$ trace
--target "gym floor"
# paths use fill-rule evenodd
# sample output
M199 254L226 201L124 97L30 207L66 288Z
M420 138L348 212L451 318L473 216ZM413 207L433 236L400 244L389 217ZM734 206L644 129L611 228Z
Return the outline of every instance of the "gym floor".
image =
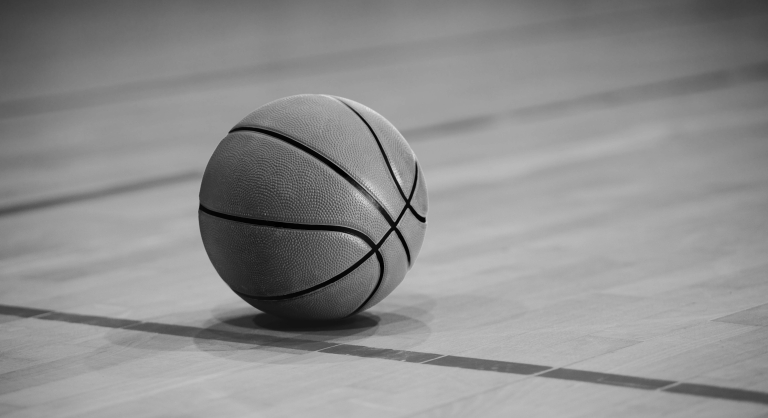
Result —
M617 416L768 417L768 3L762 1L614 0L498 2L422 1L222 2L5 1L0 18L0 415L9 417L294 416L332 417ZM198 192L205 163L228 130L255 107L297 93L328 93L363 102L389 119L407 137L424 170L430 197L427 237L418 260L398 289L371 311L323 326L289 323L258 312L235 295L216 274L203 249L197 224Z

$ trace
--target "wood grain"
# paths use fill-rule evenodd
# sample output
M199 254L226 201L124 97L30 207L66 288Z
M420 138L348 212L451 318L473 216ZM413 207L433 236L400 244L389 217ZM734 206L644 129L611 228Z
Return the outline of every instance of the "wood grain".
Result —
M766 416L765 403L596 383L373 358L373 353L418 357L426 353L495 362L518 363L766 394L768 377L768 257L768 10L762 2L547 2L389 2L356 6L349 2L247 3L146 3L10 4L2 17L0 50L5 58L0 93L0 304L39 309L46 314L0 314L0 416L508 416ZM377 307L349 322L324 326L285 323L254 311L222 284L203 251L197 225L199 176L220 137L254 107L276 98L302 92L331 93L360 101L381 112L405 133L422 164L430 193L429 229L420 257L402 285ZM324 351L288 344L258 344L280 338L338 348Z

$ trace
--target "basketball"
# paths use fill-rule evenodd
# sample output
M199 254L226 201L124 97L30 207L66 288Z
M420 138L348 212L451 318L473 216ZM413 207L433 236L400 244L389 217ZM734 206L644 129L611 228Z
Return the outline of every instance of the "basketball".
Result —
M414 153L399 131L382 116L364 105L345 98L315 94L286 97L261 106L238 123L219 144L206 167L200 190L199 225L205 249L215 269L227 285L244 300L261 311L285 318L301 320L327 320L341 318L366 310L381 301L397 287L418 256L425 234L428 203L425 179Z

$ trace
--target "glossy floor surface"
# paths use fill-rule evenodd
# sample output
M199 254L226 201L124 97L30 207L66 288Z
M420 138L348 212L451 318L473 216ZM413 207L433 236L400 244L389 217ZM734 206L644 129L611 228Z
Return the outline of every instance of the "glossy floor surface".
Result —
M290 416L441 417L445 416L614 417L619 416L768 417L768 6L762 1L596 1L454 2L5 2L0 17L0 389L0 415L9 417ZM198 192L203 168L218 142L235 123L260 104L297 93L326 93L350 98L376 109L402 131L422 163L430 194L429 228L420 256L400 287L379 305L346 321L318 326L283 322L259 313L235 296L216 275L202 247L197 222Z

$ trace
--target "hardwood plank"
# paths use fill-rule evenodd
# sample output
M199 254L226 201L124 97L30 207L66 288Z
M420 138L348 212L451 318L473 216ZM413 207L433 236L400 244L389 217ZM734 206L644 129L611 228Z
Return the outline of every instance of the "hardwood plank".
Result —
M60 9L54 1L36 9L17 4L7 9L7 21L3 22L10 39L23 39L27 48L20 48L17 42L0 44L0 52L9 57L8 82L1 87L5 97L21 97L1 104L0 114L19 115L93 105L172 91L176 92L203 84L249 80L258 74L262 78L293 77L311 72L340 71L351 66L387 65L387 61L420 58L436 53L453 52L457 47L486 48L514 39L573 36L584 31L620 29L626 33L651 24L657 28L686 25L694 22L722 20L765 11L758 2L740 2L727 7L691 2L645 2L643 7L631 7L615 2L583 1L575 7L558 2L510 3L488 2L471 6L456 2L448 7L442 2L438 8L430 2L390 2L378 5L352 6L347 2L326 2L319 11L311 1L269 7L231 0L223 7L204 4L140 3L128 7L115 2L101 2ZM45 70L29 73L26 64ZM110 54L103 54L104 45L109 45Z
M435 124L479 114L507 112L523 104L557 101L592 92L722 68L724 62L737 66L754 62L760 57L766 58L760 40L765 18L758 16L745 20L720 22L651 33L641 40L629 35L594 39L578 39L565 43L556 41L519 47L513 44L504 49L490 52L478 51L473 59L449 55L421 62L328 75L319 75L263 85L246 84L214 90L192 91L181 96L156 99L140 105L133 103L3 121L0 125L3 138L0 169L4 178L15 178L14 182L0 182L0 199L4 206L101 189L106 187L180 175L201 170L217 142L236 120L257 105L280 96L321 89L369 103L406 132L413 127ZM701 43L703 33L721 33L731 31L727 41ZM612 77L594 78L594 71L602 67L611 69ZM692 57L680 63L674 61L680 50L687 50ZM408 98L409 108L402 107L404 91L420 92ZM538 60L517 60L518 54L542 58ZM382 94L390 85L399 85L399 89ZM541 67L552 68L547 72L541 73Z
M462 357L446 356L437 358L433 355L426 358L424 353L411 353L406 357L390 354L403 353L390 350L374 349L350 345L329 345L298 346L294 343L286 345L277 340L271 341L238 337L232 338L220 333L210 336L198 330L197 334L179 333L173 332L170 328L192 328L167 325L150 328L129 325L126 329L110 321L102 321L95 323L86 320L82 325L95 325L102 328L116 328L116 332L124 334L139 330L151 334L158 333L176 338L186 338L194 335L202 341L224 342L226 347L241 350L258 345L266 351L299 355L305 352L310 352L307 356L298 357L298 363L304 363L306 359L314 359L313 354L338 354L366 359L374 359L405 362L413 362L419 356L427 360L424 364L451 368L493 372L498 375L528 375L535 374L543 378L583 382L622 387L629 387L642 390L661 390L673 393L683 393L703 397L757 403L768 403L768 393L724 387L647 379L630 376L592 372L570 369L549 369L545 367L517 363L499 362ZM17 370L3 375L9 381L18 374L28 374L36 377L44 374L46 382L72 378L75 369L70 365L79 363L78 355L67 357L63 363L55 361L44 364L42 370L38 367L30 367ZM120 349L117 358L111 353L106 364L98 363L100 367L121 367L128 362L140 361L146 357L137 358L123 355L128 351ZM66 316L71 314L51 312L51 315L41 316L39 320L71 322ZM32 388L7 385L3 388L9 393L22 392ZM254 356L242 357L237 354L223 356L229 359L236 358L253 362ZM136 338L130 338L127 348L133 349L138 347ZM96 345L100 355L104 350L102 345ZM328 404L328 396L322 396L323 403ZM206 373L204 380L216 377ZM55 373L63 370L66 377ZM393 412L393 408L379 408ZM206 345L200 345L199 348L211 348ZM220 352L220 343L215 350ZM413 402L409 402L409 407L414 407ZM162 345L163 349L167 349L169 345ZM429 401L434 401L436 397L430 397ZM75 371L74 375L84 375ZM131 373L135 373L137 369L133 368ZM346 348L340 351L336 348Z
M756 326L768 326L768 304L763 304L720 318L716 319L716 321Z
M614 416L618 414L629 416L646 416L650 415L673 416L717 416L734 414L739 416L756 417L764 413L764 408L745 403L709 401L701 401L692 397L676 396L656 391L638 391L626 388L610 387L600 390L589 384L546 379L526 379L519 382L486 391L478 395L470 395L434 408L421 411L411 416L455 417L471 415L497 415L522 414L528 416L551 416L555 415L578 416Z
M762 2L657 2L641 5L606 1L568 2L482 4L384 3L351 9L348 3L275 5L231 3L231 7L170 3L123 6L93 4L47 7L30 20L21 4L8 6L0 32L31 34L21 42L0 35L0 51L8 51L0 114L0 413L10 416L156 416L160 414L255 416L451 416L483 415L602 416L765 416L767 358L764 308L768 302L767 263L768 137L768 16ZM429 230L421 256L400 288L370 312L324 326L289 323L258 313L232 293L216 275L201 246L196 218L198 177L219 138L249 109L274 98L306 91L325 91L359 100L382 112L406 133L418 155L430 188Z

